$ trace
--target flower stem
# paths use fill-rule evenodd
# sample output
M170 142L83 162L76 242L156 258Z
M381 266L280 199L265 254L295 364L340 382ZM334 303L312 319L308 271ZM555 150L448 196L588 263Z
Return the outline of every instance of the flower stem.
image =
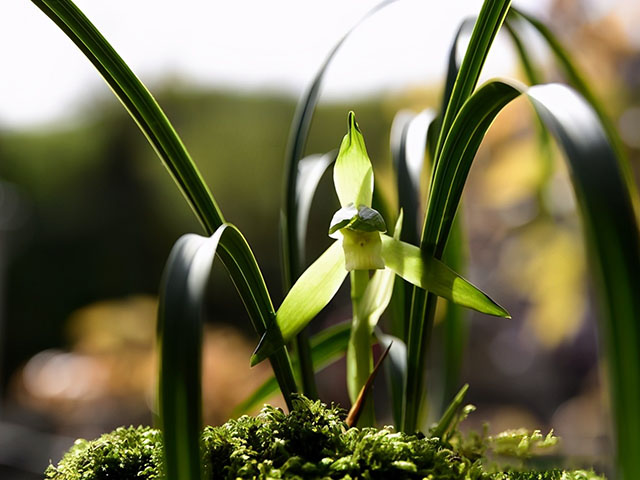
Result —
M369 282L369 272L365 270L354 270L350 272L351 288L351 295L353 315L351 333L347 353L347 384L351 402L355 402L360 391L367 381L373 367L373 358L371 346L371 333L367 318L361 318L360 312L360 303ZM375 422L373 402L371 398L366 400L358 422L358 426L373 426Z

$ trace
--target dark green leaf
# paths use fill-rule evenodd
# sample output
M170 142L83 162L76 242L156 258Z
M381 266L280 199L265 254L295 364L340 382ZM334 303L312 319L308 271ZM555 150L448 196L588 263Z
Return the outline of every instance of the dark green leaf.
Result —
M164 445L166 474L168 478L181 478L195 480L202 478L199 441L202 423L201 378L202 319L202 306L211 269L220 238L225 227L221 227L210 239L192 234L181 237L175 245L168 259L160 289L158 319L159 379L159 423L164 435Z
M70 0L33 0L34 4L44 12L76 45L89 59L133 118L169 171L207 232L211 234L222 225L224 219L200 174L179 137L162 110L149 92L95 27ZM228 270L246 305L255 329L260 336L273 315L271 300L253 255L241 234L226 234L232 238L230 246L223 239L218 254ZM296 389L287 352L282 350L271 359L278 380L287 400Z
M435 111L428 109L416 115L405 112L399 112L394 119L391 131L390 144L397 180L397 187L399 206L405 213L405 226L401 240L417 245L419 238L418 216L420 211L420 184L425 162L427 133L435 118Z
M299 256L298 265L304 264L304 248L309 215L313 199L319 183L322 177L328 168L335 160L337 153L335 150L326 154L311 155L301 160L298 164L298 174L296 186L296 205L297 217L296 221L297 235L297 241L299 252ZM287 285L287 290L290 286L291 285ZM300 272L295 275L297 277Z
M637 354L640 349L640 327L637 322L640 313L640 240L630 192L615 153L594 110L575 91L560 85L539 85L528 89L524 86L496 81L484 86L470 98L458 115L443 150L443 162L438 167L439 180L434 182L434 192L431 206L439 213L432 218L440 219L438 227L428 231L429 238L437 239L440 246L449 230L442 222L449 222L455 211L468 169L482 137L499 111L522 92L526 92L543 121L553 134L567 157L572 180L581 212L594 275L597 283L603 316L602 333L609 357L612 394L616 419L620 467L630 479L640 475L640 463L634 453L640 449L640 413L636 407L640 402L640 361ZM449 186L438 191L440 183ZM446 168L449 163L456 172Z
M601 336L604 340L610 375L609 380L616 428L618 466L622 478L640 478L640 459L637 454L640 449L640 411L637 407L640 403L640 327L638 322L640 312L640 236L626 179L619 167L619 161L595 112L585 101L569 88L558 85L532 87L527 93L538 112L564 151L567 158L574 188L582 216L593 275L597 285L603 320L601 324Z
M462 105L475 89L483 66L491 46L506 16L511 4L511 0L497 0L493 1L485 1L475 23L471 38L462 63L458 71L450 96L445 96L448 100L446 108L442 113L443 118L434 162L437 166L440 156L440 151L446 137L449 133L449 129Z
M483 66L491 46L511 5L509 0L484 1L474 27L471 38L458 73L449 99L445 96L446 108L442 115L442 122L435 151L433 168L437 175L442 151L451 133L451 128L460 110L476 87ZM432 328L437 297L414 289L407 338L408 360L408 379L405 394L403 431L416 431L422 401L425 397L423 367L427 354L427 350ZM438 217L430 217L427 213L419 247L429 256L434 255L439 259L443 252L436 252L436 245L426 235L429 222L439 221ZM433 186L436 179L432 178L429 198L433 193Z

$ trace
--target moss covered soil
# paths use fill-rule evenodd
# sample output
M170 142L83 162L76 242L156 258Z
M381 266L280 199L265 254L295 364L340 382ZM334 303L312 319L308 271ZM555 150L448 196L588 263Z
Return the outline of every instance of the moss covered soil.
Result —
M477 434L463 441L461 435L450 436L447 441L395 432L390 428L346 428L343 410L299 397L296 402L296 408L288 415L279 409L267 406L256 417L244 416L218 427L206 427L202 434L204 479L417 479L440 480L604 480L593 472L552 470L542 472L522 470L499 471L485 459L486 441ZM78 440L57 465L50 465L44 476L50 480L100 480L104 479L137 480L164 479L162 464L162 437L159 431L148 427L128 428L122 427L93 441Z

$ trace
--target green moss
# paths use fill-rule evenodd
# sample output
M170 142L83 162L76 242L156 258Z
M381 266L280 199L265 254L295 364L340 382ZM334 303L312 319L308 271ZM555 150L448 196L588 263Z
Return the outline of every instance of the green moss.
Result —
M488 473L477 454L466 455L463 450L434 438L399 433L390 428L346 429L343 410L299 397L295 402L295 409L288 416L279 409L266 406L257 417L244 416L218 427L206 427L203 433L203 460L206 478L219 479L254 478L261 479L387 479L474 480L603 480L592 473L555 470L547 472L514 472ZM162 479L161 435L156 429L140 428L120 428L93 441L79 440L63 458L57 467L50 466L44 475L51 480Z
M514 472L493 474L492 480L603 480L604 478L591 471L579 470L569 472L556 469L544 472Z
M45 479L66 480L76 480L129 479L152 480L164 478L162 474L162 455L161 436L160 431L144 427L128 428L121 427L110 433L105 434L93 441L77 440L74 445L64 456L56 468L50 464L45 473Z

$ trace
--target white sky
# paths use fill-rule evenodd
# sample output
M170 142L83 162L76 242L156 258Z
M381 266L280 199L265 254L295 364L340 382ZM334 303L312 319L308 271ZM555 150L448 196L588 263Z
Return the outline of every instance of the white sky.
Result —
M148 87L168 75L206 86L231 86L243 89L265 88L278 91L288 91L297 96L309 81L332 46L342 34L379 0L236 0L221 2L198 0L76 0L79 5ZM28 0L3 0L0 15L0 128L12 129L66 118L91 96L108 94L107 88L92 66L58 28ZM449 43L461 19L477 13L481 5L480 0L451 0L445 8L437 8L440 2L421 0L404 0L369 19L344 46L328 74L323 98L345 97L370 93L383 88L395 88L437 80L443 75ZM488 64L490 73L508 73L514 64L509 49L498 46ZM548 0L520 0L513 3L531 12L543 13Z

